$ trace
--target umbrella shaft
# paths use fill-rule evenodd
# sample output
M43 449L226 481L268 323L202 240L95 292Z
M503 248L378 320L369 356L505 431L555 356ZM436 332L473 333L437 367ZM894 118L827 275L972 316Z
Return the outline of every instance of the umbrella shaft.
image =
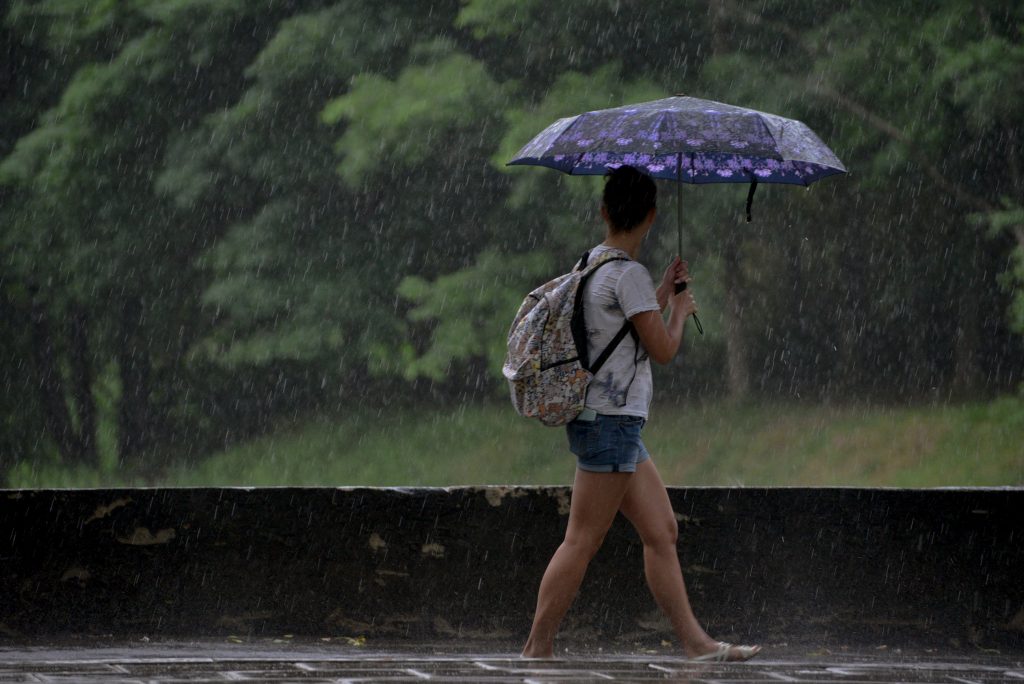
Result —
M682 184L680 181L677 185L677 244L677 254L681 259L682 251L682 189Z
M677 220L677 255L681 259L682 251L682 217L681 213L682 209L682 177L681 173L682 159L681 152L677 157L677 184L676 188Z

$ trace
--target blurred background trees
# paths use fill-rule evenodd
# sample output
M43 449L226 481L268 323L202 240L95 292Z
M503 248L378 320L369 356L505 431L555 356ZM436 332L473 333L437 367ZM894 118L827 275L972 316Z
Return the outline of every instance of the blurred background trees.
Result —
M1024 371L1024 131L1024 8L997 2L738 3L494 0L394 3L173 0L112 3L14 0L0 25L0 312L1 378L0 473L25 461L122 465L155 474L172 462L189 462L290 421L418 402L440 408L503 399L500 364L507 325L525 291L569 267L600 235L598 178L568 178L551 170L503 167L514 152L553 119L583 111L682 93L802 118L832 147L852 172L806 190L762 186L750 225L741 218L746 189L684 186L685 250L697 278L707 336L687 342L686 361L658 371L659 401L925 402L991 398L1016 391ZM644 259L657 278L674 251L674 191L662 185L660 228Z

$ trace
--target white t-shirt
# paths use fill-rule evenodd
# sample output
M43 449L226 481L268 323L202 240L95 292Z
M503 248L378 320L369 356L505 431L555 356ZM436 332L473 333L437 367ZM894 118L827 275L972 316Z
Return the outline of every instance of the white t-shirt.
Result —
M642 264L634 261L613 261L602 266L592 274L585 284L583 300L585 321L587 329L589 358L592 364L608 345L628 318L645 311L660 311L650 273ZM650 361L646 351L628 333L599 371L589 386L585 406L601 414L639 416L647 418L653 390ZM591 250L589 260L593 260L610 248L600 244Z

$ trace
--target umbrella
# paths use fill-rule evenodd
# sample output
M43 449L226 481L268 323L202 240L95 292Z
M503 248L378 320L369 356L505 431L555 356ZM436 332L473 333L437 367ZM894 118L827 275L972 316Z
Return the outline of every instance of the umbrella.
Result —
M681 183L750 183L746 206L748 223L754 192L759 182L807 185L827 176L847 171L833 152L804 123L772 114L698 98L676 96L648 102L589 112L557 120L526 144L508 165L541 165L576 175L604 175L607 170L624 164L634 166L653 177L677 181L677 206L681 206ZM682 254L682 217L677 210L678 253Z

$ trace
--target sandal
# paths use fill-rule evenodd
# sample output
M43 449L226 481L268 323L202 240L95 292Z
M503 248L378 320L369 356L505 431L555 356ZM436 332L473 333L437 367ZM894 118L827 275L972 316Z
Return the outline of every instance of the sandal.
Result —
M762 650L760 646L735 645L725 642L719 642L716 650L701 656L690 658L691 661L700 662L740 662L748 660L757 655ZM729 657L733 654L738 657Z

